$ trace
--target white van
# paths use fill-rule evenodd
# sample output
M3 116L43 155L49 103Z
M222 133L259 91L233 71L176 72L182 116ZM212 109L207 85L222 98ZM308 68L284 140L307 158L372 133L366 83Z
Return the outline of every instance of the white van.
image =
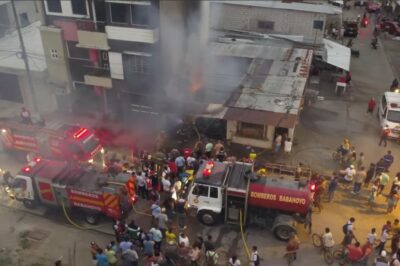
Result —
M389 126L390 131L389 138L400 138L400 93L392 92L385 92L380 101L378 113L381 129L387 125Z

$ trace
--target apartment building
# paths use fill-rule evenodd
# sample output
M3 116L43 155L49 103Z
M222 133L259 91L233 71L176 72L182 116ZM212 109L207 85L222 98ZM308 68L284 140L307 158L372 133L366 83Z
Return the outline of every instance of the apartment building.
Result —
M42 39L49 70L49 82L53 85L57 95L59 109L66 111L81 113L94 113L111 112L116 115L136 107L148 110L148 106L144 103L133 105L140 97L147 97L155 92L157 80L153 77L157 71L157 64L159 53L159 0L148 1L114 0L43 0L42 4L45 25L41 27Z

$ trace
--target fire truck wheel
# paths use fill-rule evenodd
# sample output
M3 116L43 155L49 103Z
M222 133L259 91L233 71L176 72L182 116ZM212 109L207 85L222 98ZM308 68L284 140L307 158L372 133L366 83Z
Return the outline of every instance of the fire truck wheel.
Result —
M209 225L210 226L216 224L217 220L217 216L214 212L205 210L206 211L200 211L197 215L199 221L205 225Z
M85 212L85 220L88 224L92 225L96 225L99 222L100 218L100 214L95 212Z
M24 199L23 202L23 204L26 208L31 209L35 209L37 205L35 201L34 200Z
M274 234L279 240L286 241L289 239L291 233L296 231L293 228L287 225L277 225L279 226L275 227L273 234L274 232Z

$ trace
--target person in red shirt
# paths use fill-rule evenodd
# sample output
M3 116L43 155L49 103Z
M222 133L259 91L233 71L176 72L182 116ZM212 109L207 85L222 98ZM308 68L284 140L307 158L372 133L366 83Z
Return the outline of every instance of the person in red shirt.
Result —
M372 96L368 102L367 114L373 115L373 113L377 103L376 102L375 98L373 97Z
M387 145L387 140L390 133L390 130L387 124L382 130L381 133L380 141L379 142L379 146L381 146L382 142L384 143L384 147L388 146Z
M347 245L348 254L347 255L347 260L351 262L355 262L361 259L362 258L364 254L359 242L354 243L356 244L351 244Z

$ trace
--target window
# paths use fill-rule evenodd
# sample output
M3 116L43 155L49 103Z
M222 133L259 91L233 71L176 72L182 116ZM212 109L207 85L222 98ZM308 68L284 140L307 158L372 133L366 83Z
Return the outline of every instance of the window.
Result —
M259 20L257 25L258 27L258 28L262 29L273 30L274 28L274 22L272 21Z
M67 45L68 56L71 58L87 60L89 60L89 49L81 48L76 46L77 44L77 42L70 41L66 41Z
M111 3L110 6L111 12L111 22L116 23L121 23L128 24L129 22L130 10L128 5L115 3Z
M239 123L238 124L238 135L243 137L259 139L264 139L264 125L253 124L249 123L241 122Z
M386 98L385 95L383 95L381 100L382 106L382 108L386 108L387 104Z
M29 21L28 14L26 12L19 14L19 15L21 27L25 27L29 25L30 24Z
M73 14L86 15L87 15L86 4L86 0L71 0L72 10Z
M59 58L57 49L51 48L50 51L50 57L55 60L58 60Z
M218 198L218 189L215 187L211 187L210 190L210 197L213 198Z
M124 54L123 58L124 72L129 73L134 73L147 74L149 70L149 62L150 58L149 56L137 55L130 55Z
M209 197L208 196L209 187L208 186L198 185L193 189L193 194L199 196Z
M131 20L132 25L138 25L147 26L149 23L149 9L150 7L146 5L131 5L131 13L132 17Z
M394 110L390 110L388 111L387 120L394 123L400 123L400 111Z
M49 12L61 13L62 12L61 1L62 0L46 0L47 4L48 13Z
M98 22L105 22L106 20L106 12L105 3L100 1L94 1L96 17Z

